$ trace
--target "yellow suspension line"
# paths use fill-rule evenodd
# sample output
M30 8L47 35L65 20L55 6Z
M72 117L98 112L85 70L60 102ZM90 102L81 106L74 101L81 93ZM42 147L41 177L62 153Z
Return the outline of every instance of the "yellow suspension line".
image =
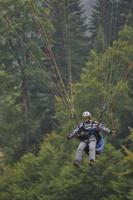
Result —
M63 81L61 77L61 75L59 71L59 69L56 62L53 52L50 46L49 45L49 41L45 32L42 27L41 23L39 21L39 24L41 28L42 32L41 33L41 37L44 38L44 36L48 45L48 48L52 56L52 59L57 73L61 82L62 86L64 90L64 92L66 96L66 98L68 102L68 107L72 108L71 107L71 101L68 94ZM35 14L39 17L39 14L37 10L34 6L32 2L33 1L29 1L32 7Z
M69 80L70 95L71 103L71 115L73 119L74 119L78 126L79 126L79 123L75 108L74 103L73 91L72 82L72 69L71 54L71 24L70 17L71 19L70 10L70 4L69 0L66 0L66 6L65 5L65 0L64 0L64 4L65 18L66 26L66 30L67 34L66 32L67 40L66 38L67 44L68 53L67 51L68 57L67 61L68 60L67 64L68 64ZM67 10L67 14L66 12ZM66 7L67 6L67 9Z
M133 63L132 61L124 73L123 77L121 78L121 82L124 81L126 81L128 75L130 71L133 67ZM116 89L117 95L113 97L115 97L114 102L113 102L110 110L114 110L113 109L117 102L118 97L120 96L120 92L119 91L121 87L121 84L119 84L117 90ZM117 91L118 91L118 92L117 93Z
M106 64L107 64L106 69L107 67L106 72L106 81L105 85L106 91L106 95L107 95L105 99L106 104L108 105L109 99L109 81L108 83L109 79L110 72L109 74L110 69L108 68L110 68L109 63L109 58L108 61ZM109 23L109 33L108 44L110 47L111 37L112 24L113 12L113 5L114 5L112 1L111 6L111 17Z
M113 51L111 55L112 59L111 57L110 68L110 70L108 82L108 105L109 103L112 90L111 92L112 85L112 81L113 69L113 62L114 64L113 58L114 60ZM117 16L118 12L117 14L118 6L118 0L117 0L116 9L114 19L114 24L115 22L114 27L114 39L115 37L115 27L117 23ZM110 39L111 41L111 36L112 34L110 34ZM113 12L113 6L112 7L112 14ZM112 25L111 28L112 30ZM113 4L113 2L111 3ZM111 21L113 21L112 19ZM111 33L111 31L109 32Z
M25 42L23 40L23 44L26 49L27 50L28 50L30 54L33 59L38 65L40 68L41 69L43 69L43 71L48 80L51 87L55 89L60 96L63 97L59 90L58 89L55 85L54 82L53 82L48 74L41 65L40 63L29 49L29 48ZM7 23L10 29L13 29L11 30L15 31L15 32L19 37L19 35L15 29L14 29L12 25L13 25L8 18L9 17L3 17L4 19ZM67 105L65 101L63 100L64 105L67 107Z

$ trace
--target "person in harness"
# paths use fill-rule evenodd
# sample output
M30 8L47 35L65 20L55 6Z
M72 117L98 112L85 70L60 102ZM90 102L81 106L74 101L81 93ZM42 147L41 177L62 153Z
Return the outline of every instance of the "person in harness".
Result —
M92 167L95 163L96 155L98 155L103 152L104 142L103 138L102 133L113 134L114 134L114 131L112 131L109 129L103 126L102 123L96 122L98 121L93 121L92 118L91 113L87 111L86 111L82 113L83 120L80 124L73 132L68 135L67 139L77 138L81 141L77 149L75 158L74 163L74 164L76 167L80 167L80 165L84 151L88 154L90 167L91 165Z

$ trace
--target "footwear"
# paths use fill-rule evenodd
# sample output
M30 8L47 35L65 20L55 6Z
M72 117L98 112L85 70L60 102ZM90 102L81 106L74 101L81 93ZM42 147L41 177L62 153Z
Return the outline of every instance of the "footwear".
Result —
M90 160L89 163L90 166L93 167L95 163L95 160Z
M75 160L73 164L75 166L79 168L80 166L80 162L76 160Z

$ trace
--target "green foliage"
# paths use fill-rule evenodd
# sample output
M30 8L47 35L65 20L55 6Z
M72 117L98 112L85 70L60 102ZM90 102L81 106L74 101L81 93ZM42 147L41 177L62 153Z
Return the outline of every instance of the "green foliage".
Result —
M96 164L93 168L89 168L88 163L88 159L86 155L83 161L83 165L80 169L76 169L72 166L73 152L74 148L76 147L74 143L70 144L64 140L64 134L62 131L62 135L58 135L54 133L46 137L39 153L37 157L36 157L31 154L29 154L23 157L20 162L15 165L12 169L6 169L5 174L0 181L1 195L2 200L14 198L25 200L26 199L42 199L40 200L49 199L80 199L83 195L85 199L103 199L108 200L113 199L120 199L124 200L128 196L131 200L132 192L129 183L132 179L128 177L129 171L131 177L131 172L132 166L130 166L126 158L126 163L122 155L117 149L117 151L110 145L106 143L106 148L104 154L97 160ZM128 184L128 191L127 188L127 182ZM123 169L125 173L124 175Z
M90 19L89 28L90 34L90 38L91 44L90 42L91 47L95 48L97 52L99 52L99 48L102 47L102 50L106 50L111 44L112 46L113 41L118 39L118 33L125 25L126 24L132 24L131 20L133 15L132 14L132 1L130 0L126 1L122 0L123 1L115 0L97 0L94 7L93 12ZM102 40L104 41L98 48L99 39L99 35L102 35Z
M121 128L128 125L131 126L130 121L130 117L132 114L132 100L132 94L128 91L131 91L132 75L131 77L132 70L133 48L131 41L132 39L132 28L126 26L120 34L120 40L114 42L113 47L108 49L103 55L99 55L93 51L91 53L89 58L89 62L87 62L85 67L81 75L81 82L75 85L75 102L77 109L78 107L81 114L85 110L89 110L98 118L100 114L100 110L106 103L108 106L108 110L109 112L106 117L109 118L107 121L110 123L110 115L117 123L117 116L120 121L125 121ZM125 113L128 107L128 113L130 113L126 117L120 113ZM126 37L124 40L124 36L128 31L128 40ZM125 118L122 120L121 117ZM129 108L127 105L130 105ZM129 115L129 119L128 116Z
M52 13L52 17L55 30L53 37L54 39L54 44L53 49L57 63L61 72L61 74L64 79L66 84L68 84L70 70L72 70L72 78L74 81L79 80L82 67L84 64L88 55L88 39L86 35L87 26L85 23L85 19L83 16L83 8L80 1L78 0L65 0L61 1L55 0L51 2L52 9L53 7Z
M64 1L66 7L69 8L66 24L64 23L65 17L65 13L63 1L34 1L35 10L40 14L36 16L27 1L9 0L4 1L0 0L1 11L0 30L0 93L1 91L0 103L0 200L61 200L82 200L133 200L133 141L132 124L133 111L132 94L133 81L132 72L133 50L133 29L131 25L131 17L127 16L130 1L98 1L99 2L95 8L93 15L93 30L97 30L96 34L92 35L92 41L96 49L91 51L85 66L87 41L84 35L86 27L83 26L82 9L79 1ZM104 120L109 128L119 130L119 134L113 139L109 135L105 142L105 149L102 155L96 160L96 164L92 169L88 163L88 156L84 154L81 168L77 169L72 164L77 146L80 142L75 140L67 141L67 135L73 130L76 120L69 117L75 111L79 119L83 110L89 110L98 121L101 110L101 107L106 104L109 106ZM75 81L79 78L80 70L83 66L81 77L81 81L73 84L73 95L75 110L65 108L61 98L55 95L54 91L50 92L50 86L48 80L48 72L51 76L51 65L48 65L48 59L46 55L44 42L41 38L39 23L45 29L59 65L62 66L63 77L67 78L66 71L67 59L68 53L63 42L63 35L70 24L71 32L72 64L75 74ZM123 27L126 18L129 26L125 26L123 30L119 33L119 39L113 42L113 31L117 31ZM114 14L119 3L117 23ZM107 20L104 24L104 33L101 22L107 15ZM105 13L101 12L101 5L105 2L105 9ZM111 36L109 33L109 27L118 28L118 30L111 29ZM110 42L113 45L105 51L105 45L109 46ZM123 136L125 139L121 149L119 144L123 141ZM45 67L44 70L38 68L39 64ZM117 149L109 142L110 141L117 146ZM12 27L9 27L10 21L13 22ZM51 131L53 125L56 130ZM33 59L32 53L36 57ZM120 20L120 14L123 14ZM42 138L44 139L41 145ZM37 59L39 63L35 61Z
M0 69L1 93L0 106L1 126L0 133L1 145L5 150L12 161L18 159L24 152L29 150L37 152L36 151L34 146L38 145L42 139L42 135L53 128L52 120L52 113L54 109L53 101L54 93L50 92L50 84L48 80L48 75L46 71L47 63L46 54L43 53L42 49L42 39L40 35L39 21L44 26L50 39L53 28L49 16L48 8L43 8L37 4L36 6L41 16L36 17L32 7L28 1L17 1L8 0L6 1L0 1L1 12L0 17L1 17L0 24L1 26L0 31L1 35L0 46ZM41 15L42 12L46 15Z

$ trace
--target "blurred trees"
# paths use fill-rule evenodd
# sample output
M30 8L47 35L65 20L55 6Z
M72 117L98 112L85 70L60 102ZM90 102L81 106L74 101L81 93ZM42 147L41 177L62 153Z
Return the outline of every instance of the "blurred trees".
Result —
M132 9L133 5L131 0L126 1L112 0L114 1L108 0L97 0L94 6L92 14L90 18L89 27L90 36L91 44L90 44L92 48L94 48L98 51L98 39L100 36L98 35L101 35L102 41L100 45L103 51L107 49L109 46L113 44L113 41L118 39L118 32L123 28L125 24L132 24L131 20L132 16Z
M51 131L52 125L50 122L51 117L51 113L54 109L53 104L53 98L54 94L50 93L50 88L48 84L46 84L47 80L46 71L45 72L46 64L45 60L46 56L42 52L39 46L38 46L41 42L38 24L36 24L33 12L31 6L28 2L16 1L16 2L10 0L5 2L1 1L1 30L0 28L1 36L1 53L1 60L0 62L1 66L0 81L2 85L1 90L0 113L1 119L1 133L0 135L2 148L3 146L10 155L18 154L14 157L18 157L25 151L29 151L29 150L33 144L38 144L45 126L45 131ZM51 33L52 27L49 17L48 10L44 8L43 11L45 14L45 21L43 25L46 27L48 33ZM44 21L42 15L40 20ZM43 66L41 69L38 67ZM37 9L41 9L40 7Z
M132 12L128 13L130 1L111 1L107 10L107 19L104 12L101 19L99 13L102 1L99 1L94 10L93 16L98 18L99 23L93 25L96 34L92 34L92 39L88 44L85 35L86 26L84 27L81 8L80 1L66 1L62 2L56 1L19 1L8 0L0 2L1 11L0 30L0 90L1 94L0 99L0 200L11 200L9 199L29 200L76 199L95 200L99 199L104 200L132 200L133 196L133 141L132 124L133 108L132 104L133 60L133 41ZM75 169L72 164L78 141L74 140L68 142L66 138L68 133L72 131L77 122L70 118L71 110L64 107L62 100L55 90L51 90L52 82L56 88L59 82L55 82L55 74L53 70L54 64L51 60L51 54L53 49L55 57L62 72L61 72L67 86L71 83L68 80L66 67L68 63L70 64L69 55L70 45L72 52L71 51L75 83L71 85L73 89L73 101L76 113L80 121L81 113L85 110L89 110L97 121L103 106L107 105L107 111L102 121L111 129L115 129L117 134L113 140L110 136L105 137L106 143L104 152L98 160L93 168L89 168L87 155L85 155L80 170ZM69 38L71 43L63 43L63 39L68 30L71 34ZM103 34L103 29L101 21L108 19L104 25L107 32ZM109 36L108 29L110 25L113 28ZM122 18L118 15L116 24L116 14L122 13ZM90 48L91 41L93 44L89 53L86 49ZM113 38L115 30L118 37ZM86 53L89 54L85 65ZM121 6L121 10L116 10L117 6ZM124 26L126 19L128 24ZM77 72L75 67L78 63ZM108 49L104 48L107 44ZM46 43L48 38L49 44ZM113 6L114 10L110 10ZM111 12L113 17L110 17ZM79 75L81 79L79 82Z

